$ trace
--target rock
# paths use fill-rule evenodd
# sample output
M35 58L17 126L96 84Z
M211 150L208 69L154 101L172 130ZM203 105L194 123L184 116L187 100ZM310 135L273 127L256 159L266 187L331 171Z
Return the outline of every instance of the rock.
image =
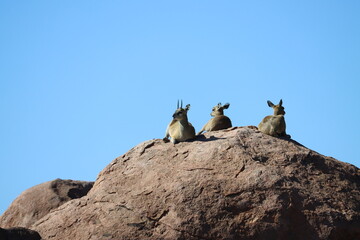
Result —
M41 236L35 231L29 229L18 227L20 228L12 228L6 229L0 228L0 240L41 240Z
M55 209L66 202L73 199L79 198L87 194L93 185L93 182L88 182L56 179L55 180L40 184L25 191L16 199L13 202L0 218L0 227L6 228L15 227L21 227L28 228L38 220L48 214L51 210Z
M117 158L100 173L93 187L86 196L69 201L48 214L31 226L46 240L75 239L79 240L132 239L182 239L186 240L209 239L296 239L360 239L360 170L354 166L319 154L299 144L295 141L271 137L251 128L243 127L207 133L190 142L182 142L178 144L166 143L159 139L147 141L138 145L125 154Z

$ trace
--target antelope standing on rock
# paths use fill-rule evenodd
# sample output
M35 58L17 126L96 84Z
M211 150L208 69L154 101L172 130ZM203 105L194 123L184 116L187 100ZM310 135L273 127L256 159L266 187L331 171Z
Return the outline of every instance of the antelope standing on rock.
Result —
M232 127L232 125L231 121L228 117L224 115L223 110L229 108L230 104L228 103L221 105L221 103L218 103L217 105L212 108L212 112L209 114L214 117L208 121L197 135L200 135L202 132L207 131L214 131L228 128Z
M179 100L177 104L177 109L173 115L173 119L167 127L165 136L164 141L168 141L169 136L170 137L170 141L175 144L179 142L181 142L195 138L195 129L192 125L188 120L187 113L190 108L190 104L187 104L185 108L182 107L182 102L181 100L181 105L179 107Z
M291 138L291 136L286 134L286 125L284 116L285 114L284 108L282 105L282 98L279 103L280 104L274 105L271 101L267 101L269 107L272 107L274 110L274 114L272 115L267 116L262 120L258 126L258 129L262 132L268 135L270 135L276 137L284 137Z

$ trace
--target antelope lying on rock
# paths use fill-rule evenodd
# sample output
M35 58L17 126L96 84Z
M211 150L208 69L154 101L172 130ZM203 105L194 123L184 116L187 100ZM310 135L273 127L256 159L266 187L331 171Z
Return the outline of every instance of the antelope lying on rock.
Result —
M286 134L286 125L284 117L285 113L284 108L282 105L282 100L280 100L279 104L275 105L270 101L267 101L269 107L272 107L274 110L274 114L272 115L267 116L262 120L258 126L258 129L262 132L268 135L270 135L276 137L285 137L290 138L291 136Z
M224 109L228 109L230 105L231 104L227 103L222 106L221 103L217 103L219 104L217 105L212 108L212 112L209 114L214 117L208 121L197 135L200 135L202 132L207 131L214 131L228 128L232 127L232 125L231 121L228 117L224 115L223 111Z
M164 141L168 141L169 136L171 141L171 142L175 144L179 142L180 142L192 139L195 137L195 130L191 123L188 120L187 113L190 108L190 104L186 105L186 107L182 109L182 100L179 108L179 102L178 100L177 109L173 115L173 119L168 126L166 130Z

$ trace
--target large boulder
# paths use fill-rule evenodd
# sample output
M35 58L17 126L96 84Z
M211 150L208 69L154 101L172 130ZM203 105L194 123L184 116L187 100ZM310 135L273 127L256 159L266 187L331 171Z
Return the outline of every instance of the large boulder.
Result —
M275 138L250 128L244 127L207 133L202 137L190 142L184 142L174 145L158 139L144 142L117 158L100 173L93 187L86 196L69 201L48 214L30 227L39 232L44 240L75 239L79 240L132 239L260 239L360 239L360 171L354 166L319 154L291 140Z
M86 197L68 202L38 221L33 227L46 239L212 239L360 239L360 172L356 167L319 154L293 141L271 137L249 128L233 128L233 129L207 133L203 137L191 142L184 142L175 145L158 140L147 141L137 146L115 160L100 173L93 188Z
M33 187L23 192L20 196L16 198L7 210L3 214L0 218L0 227L6 228L19 227L28 228L41 218L48 214L51 210L55 209L66 202L73 199L79 198L87 194L93 185L93 182L66 180L57 179L52 181L46 182Z

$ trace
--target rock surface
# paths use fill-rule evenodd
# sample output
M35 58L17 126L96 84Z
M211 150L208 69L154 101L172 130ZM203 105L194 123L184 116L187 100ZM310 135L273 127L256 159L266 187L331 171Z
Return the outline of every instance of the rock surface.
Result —
M360 239L360 171L356 167L319 154L302 146L294 141L281 139L265 135L251 128L243 127L208 133L191 142L184 142L174 145L157 139L144 142L113 161L99 175L93 187L86 196L69 201L48 214L34 224L31 228L39 232L44 240L71 239L83 240L128 239L182 239L186 240L205 239L341 239Z
M52 210L57 208L61 205L70 200L82 197L90 190L93 185L93 182L88 182L56 179L52 181L46 182L33 187L25 191L17 198L13 202L0 218L0 227L6 228L15 227L21 227L28 228L34 224L38 220L48 214Z
M358 168L321 155L294 142L268 136L249 128L237 128L228 130L206 133L204 137L191 142L184 142L175 145L158 140L144 142L115 160L100 173L94 186L87 196L66 203L37 222L33 227L46 239L356 239L360 239L360 176Z

